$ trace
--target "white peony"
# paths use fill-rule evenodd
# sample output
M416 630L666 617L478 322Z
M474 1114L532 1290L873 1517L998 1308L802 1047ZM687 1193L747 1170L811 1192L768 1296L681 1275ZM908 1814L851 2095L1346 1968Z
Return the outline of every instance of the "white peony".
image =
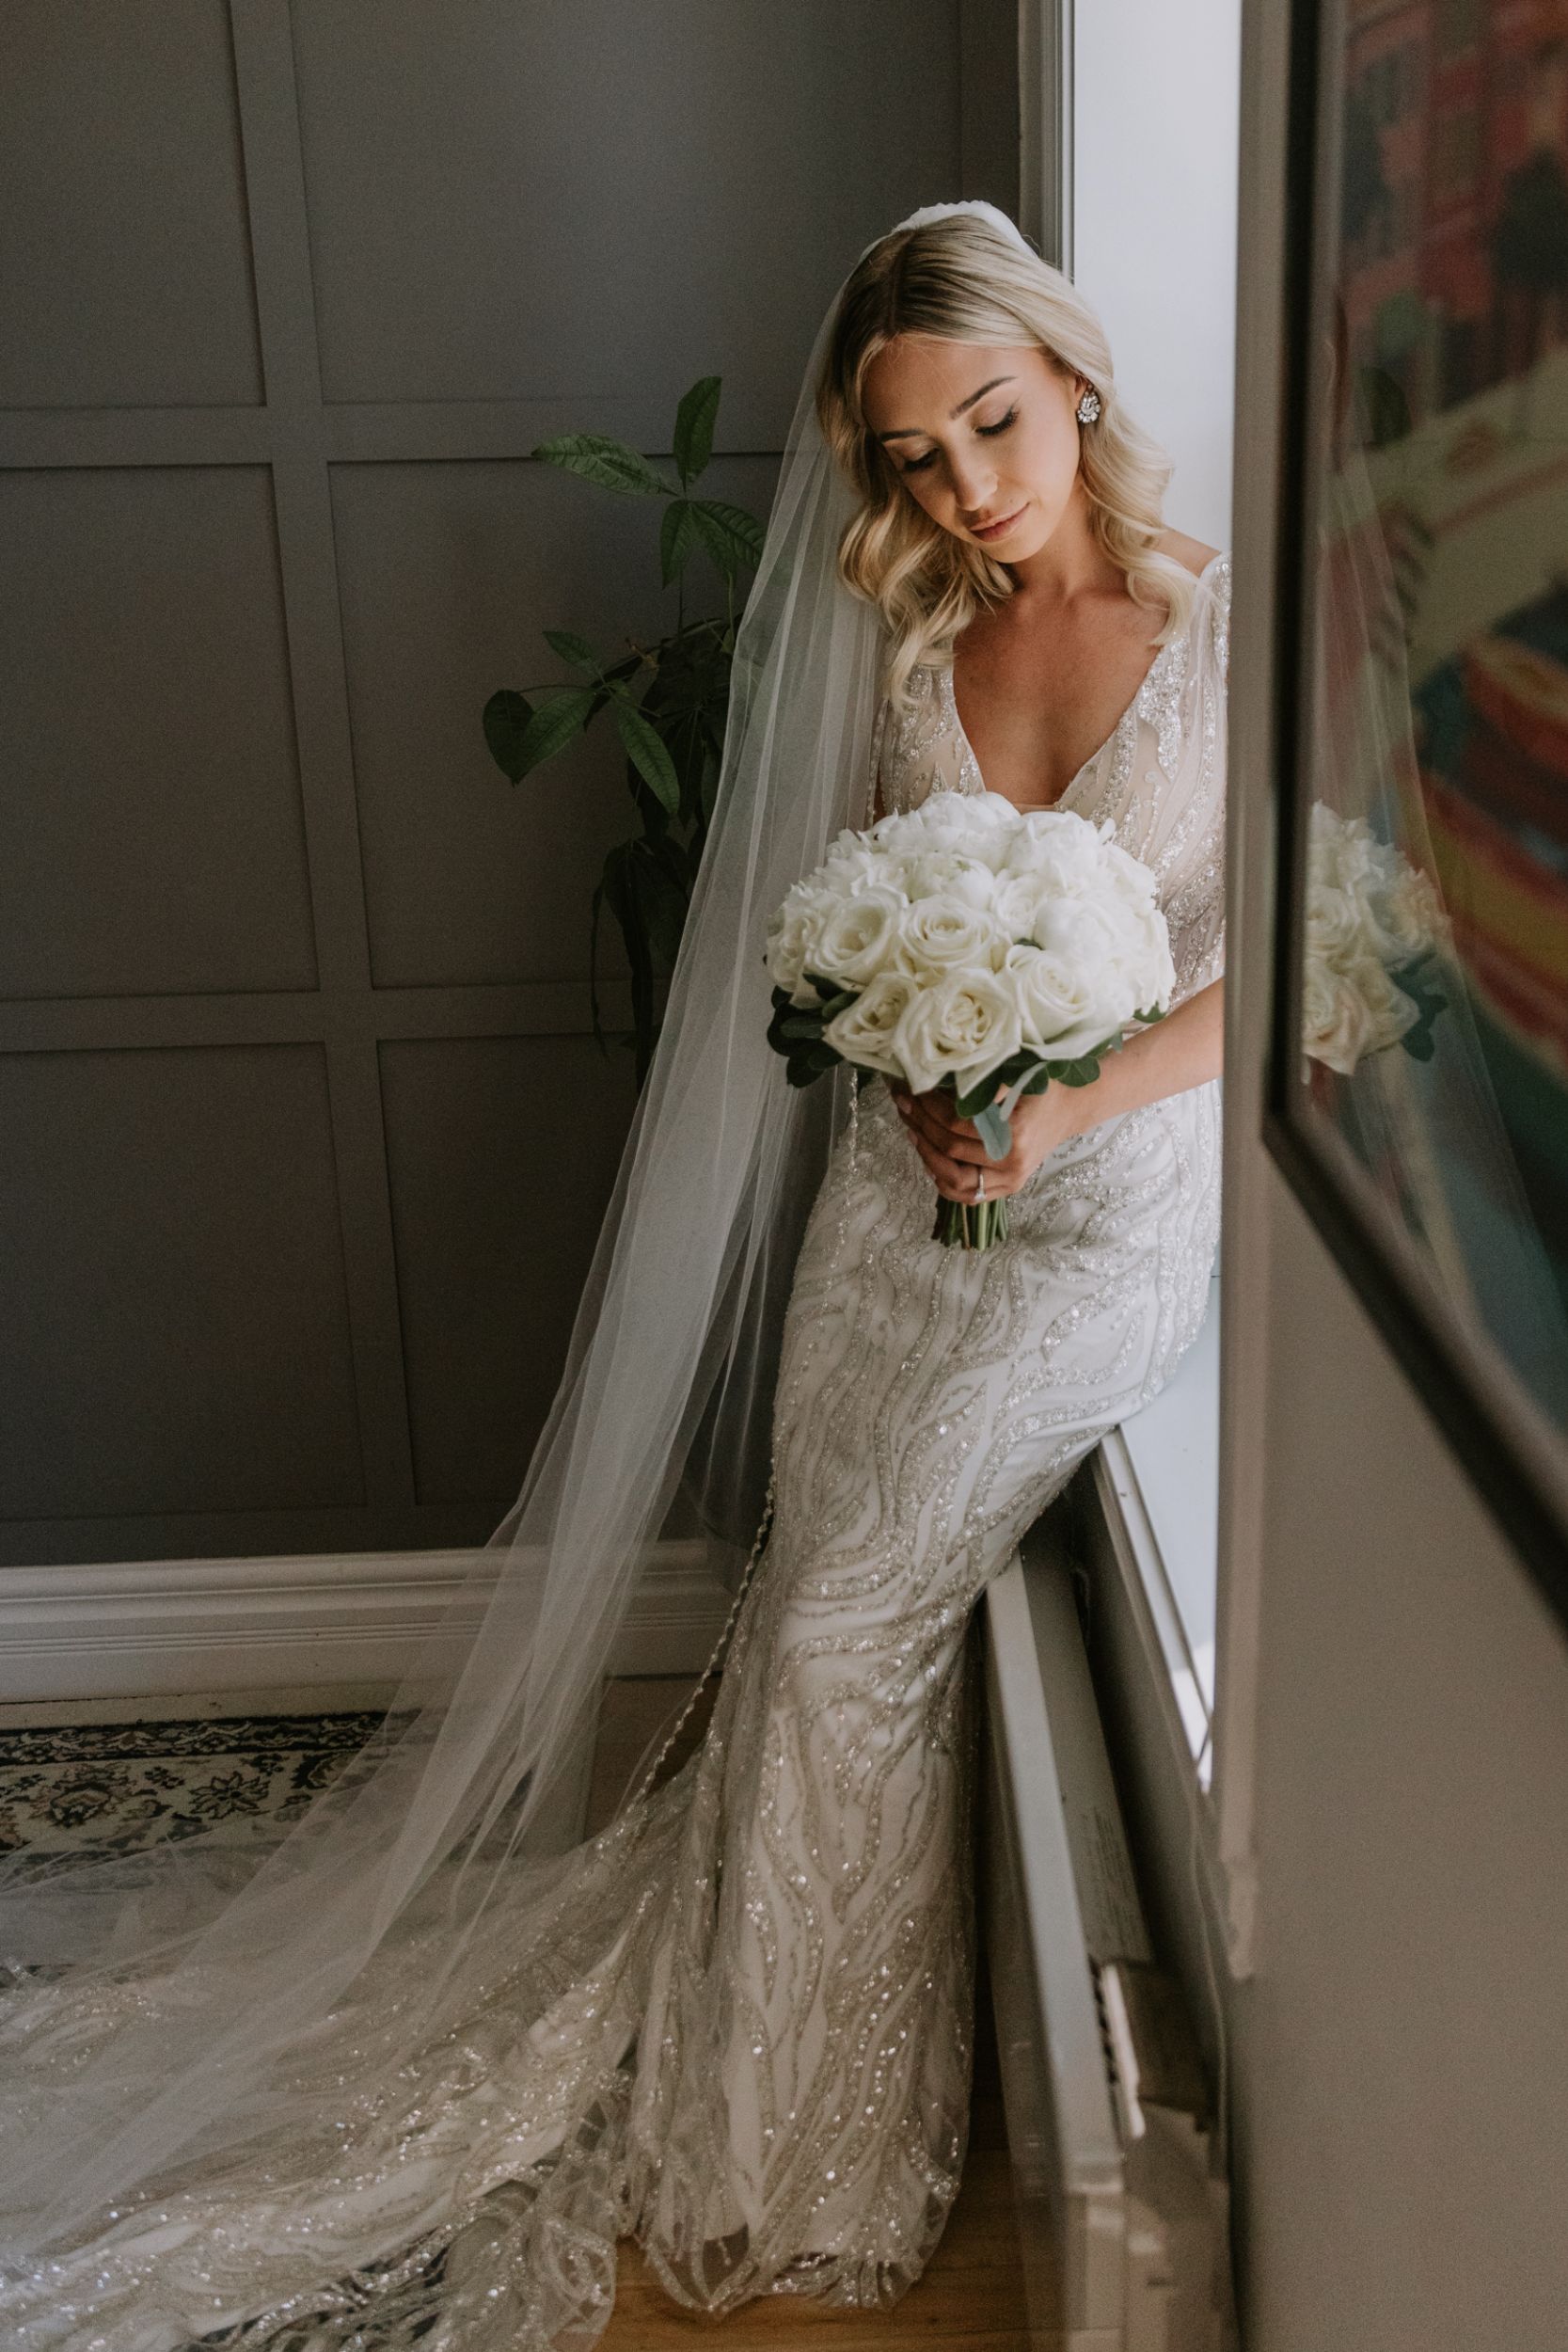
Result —
M1094 890L1103 875L1102 846L1093 827L1069 811L1034 812L1008 850L1002 870L1005 875L1026 876L1036 881L1042 889L1057 896L1078 896ZM1058 818L1061 822L1046 827L1038 819Z
M995 973L985 969L954 972L916 990L896 1024L892 1043L911 1090L924 1093L952 1076L961 1094L1018 1051L1022 1037L1015 992Z
M933 850L899 858L897 874L904 895L911 901L936 896L951 897L975 908L990 909L996 898L997 880L990 867L978 859L946 850Z
M888 846L909 854L947 851L974 859L993 867L1002 863L1020 825L1020 813L1003 797L991 794L967 795L940 791L930 794L918 809L885 819L873 830L873 839L887 838Z
M1150 969L1154 944L1138 910L1107 894L1093 898L1053 898L1041 903L1029 937L1035 944L1084 977L1106 1006L1119 1008L1122 1020L1151 1000L1145 990L1153 974Z
M847 830L839 834L830 848L820 872L824 880L845 889L874 884L886 880L888 860L860 835Z

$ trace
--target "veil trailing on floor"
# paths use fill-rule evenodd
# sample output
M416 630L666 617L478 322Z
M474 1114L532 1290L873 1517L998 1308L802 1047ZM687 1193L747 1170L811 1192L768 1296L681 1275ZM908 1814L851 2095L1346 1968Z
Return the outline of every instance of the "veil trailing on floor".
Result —
M550 1416L517 1502L473 1561L449 1639L434 1643L372 1742L287 1833L241 1848L206 1835L97 1860L14 1857L0 1882L0 1950L8 1994L0 2023L0 2259L13 2280L47 2270L50 2249L80 2245L133 2209L144 2212L177 2167L222 2167L264 2145L327 2128L343 2095L332 2058L352 2017L359 2081L385 2078L474 2010L501 1967L546 1931L551 1899L574 1866L583 1781L604 1675L635 1583L685 1472L734 1512L761 1508L776 1338L798 1234L826 1160L834 1120L826 1090L791 1091L764 1039L770 1003L761 952L768 915L844 824L864 822L883 645L879 615L842 585L834 559L855 500L819 436L813 394L838 297L817 333L794 416L760 564L739 630L717 810L653 1068L637 1112ZM928 207L900 228L955 210L977 214L1015 246L1021 232L990 205Z

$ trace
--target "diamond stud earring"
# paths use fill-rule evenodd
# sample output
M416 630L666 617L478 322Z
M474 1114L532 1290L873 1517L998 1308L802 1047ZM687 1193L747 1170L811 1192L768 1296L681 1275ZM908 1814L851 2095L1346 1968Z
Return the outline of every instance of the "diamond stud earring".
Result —
M1091 388L1082 396L1075 412L1078 421L1083 424L1092 424L1100 416L1101 405L1098 393Z

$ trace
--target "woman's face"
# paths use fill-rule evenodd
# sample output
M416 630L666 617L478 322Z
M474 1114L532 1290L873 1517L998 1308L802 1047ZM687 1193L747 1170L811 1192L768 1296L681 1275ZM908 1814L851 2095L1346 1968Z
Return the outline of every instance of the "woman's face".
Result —
M1032 557L1050 540L1067 506L1078 474L1080 428L1073 412L1087 380L1058 373L1039 345L992 348L904 334L884 346L867 371L863 391L865 417L911 496L943 529L1007 564Z

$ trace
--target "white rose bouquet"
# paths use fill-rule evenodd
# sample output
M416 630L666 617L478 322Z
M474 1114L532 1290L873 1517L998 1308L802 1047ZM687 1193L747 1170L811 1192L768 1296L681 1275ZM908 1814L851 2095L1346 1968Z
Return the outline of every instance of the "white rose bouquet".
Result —
M1380 840L1364 818L1342 817L1320 801L1310 810L1304 972L1304 1052L1344 1076L1353 1073L1361 1058L1399 1042L1417 1059L1432 1057L1432 1025L1447 1001L1420 970L1447 934L1447 923L1432 882L1395 848Z
M788 1082L804 1086L841 1062L895 1079L915 1093L942 1088L974 1124L993 1160L1010 1150L1010 1118L1021 1095L1041 1093L1049 1083L1088 1084L1133 1021L1148 1024L1166 1010L1175 983L1166 928L1148 868L1115 845L1111 829L1064 810L1021 812L1001 796L936 793L915 811L889 816L864 833L841 833L821 866L791 890L769 927L766 960L774 984L768 1042L786 1058ZM935 1238L978 1249L1006 1234L1006 1201L958 1202L940 1200Z

